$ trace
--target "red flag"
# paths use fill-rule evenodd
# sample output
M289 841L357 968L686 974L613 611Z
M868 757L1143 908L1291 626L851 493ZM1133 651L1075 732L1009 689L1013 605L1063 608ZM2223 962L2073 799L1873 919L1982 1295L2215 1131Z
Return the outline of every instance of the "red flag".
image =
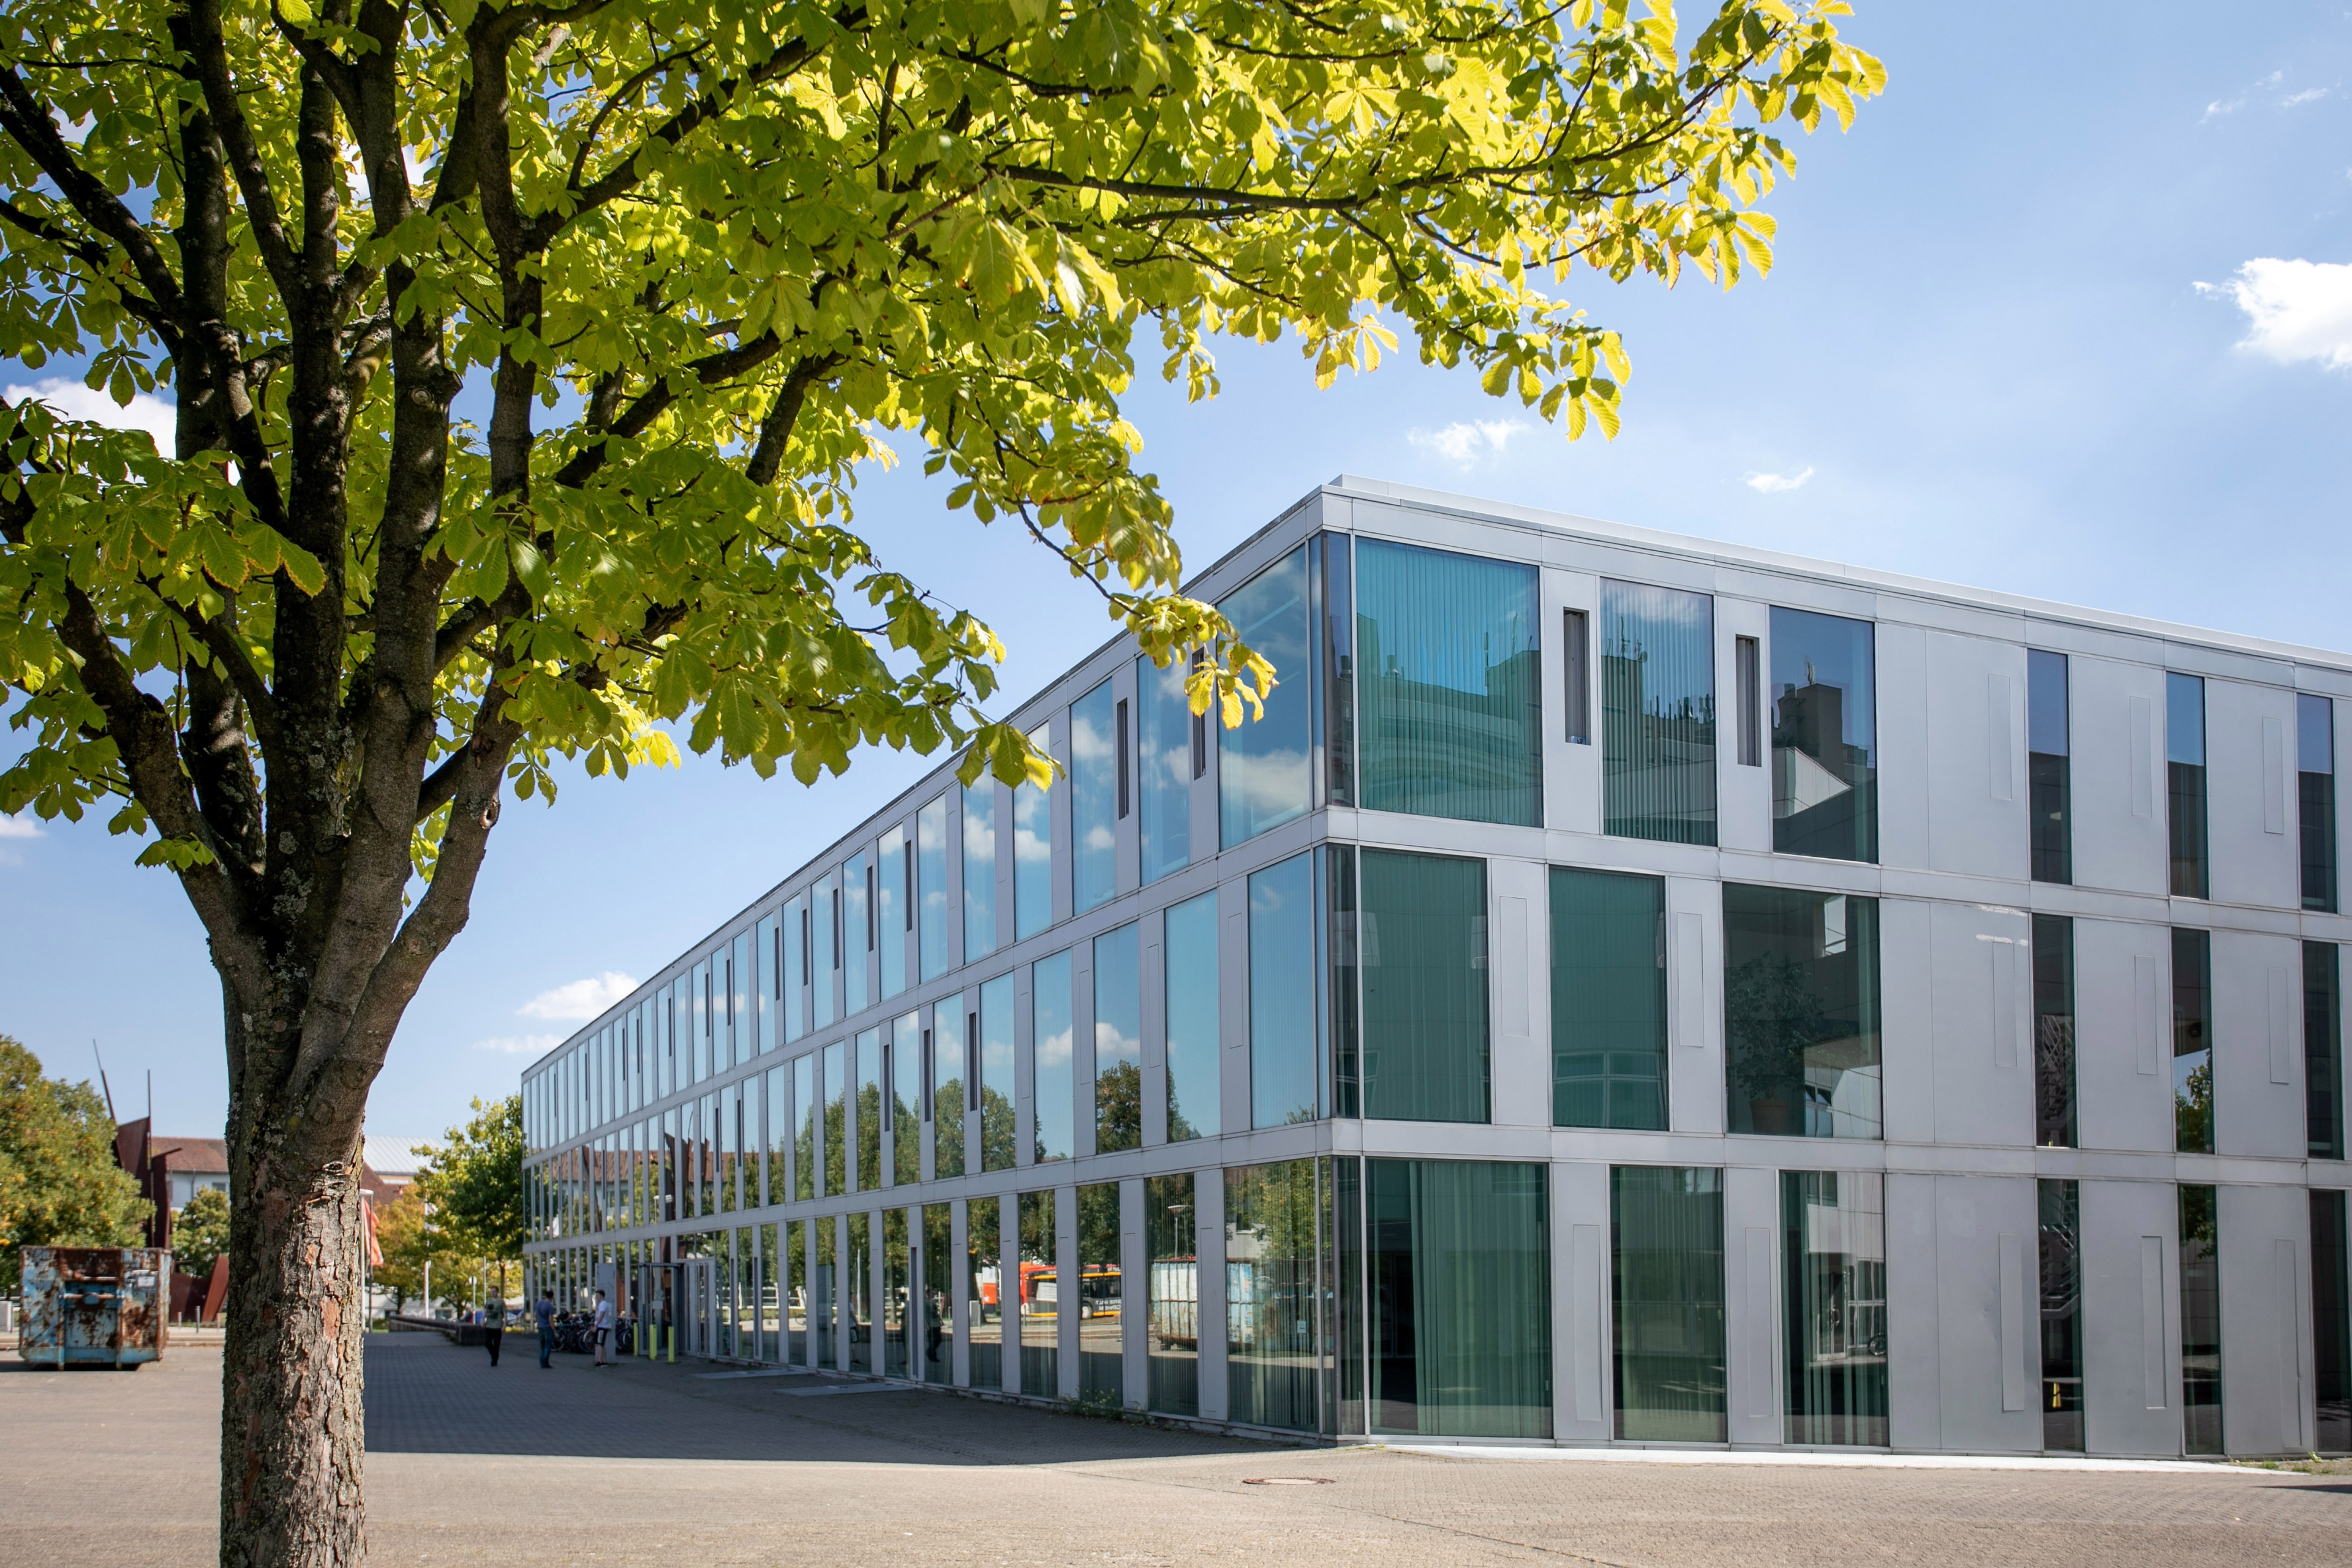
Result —
M362 1193L362 1218L367 1265L371 1269L382 1268L384 1260L378 1238L376 1219L370 1195L363 1189Z

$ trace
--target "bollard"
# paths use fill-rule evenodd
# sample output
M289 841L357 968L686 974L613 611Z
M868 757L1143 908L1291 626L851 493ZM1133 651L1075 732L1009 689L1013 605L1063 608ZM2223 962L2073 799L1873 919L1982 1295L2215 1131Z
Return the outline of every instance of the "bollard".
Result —
M676 1362L677 1343L676 1329L670 1326L666 1326L664 1331L667 1348L667 1360L672 1363Z

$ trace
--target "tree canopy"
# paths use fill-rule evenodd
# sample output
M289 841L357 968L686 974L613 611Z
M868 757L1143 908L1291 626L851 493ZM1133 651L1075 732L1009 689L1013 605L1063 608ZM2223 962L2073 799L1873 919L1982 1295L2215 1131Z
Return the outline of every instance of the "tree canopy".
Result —
M130 1247L142 1245L142 1226L152 1210L134 1178L114 1163L114 1123L99 1091L86 1082L73 1083L43 1076L40 1060L18 1041L0 1034L0 1255L13 1262L17 1248L28 1246Z
M230 1208L226 1194L214 1187L192 1193L188 1202L173 1215L172 1236L174 1267L180 1273L208 1278L217 1258L228 1251Z
M521 1177L525 1146L520 1093L487 1104L477 1098L471 1104L476 1114L462 1127L450 1129L414 1185L431 1210L435 1226L459 1251L499 1262L520 1259L529 1233Z

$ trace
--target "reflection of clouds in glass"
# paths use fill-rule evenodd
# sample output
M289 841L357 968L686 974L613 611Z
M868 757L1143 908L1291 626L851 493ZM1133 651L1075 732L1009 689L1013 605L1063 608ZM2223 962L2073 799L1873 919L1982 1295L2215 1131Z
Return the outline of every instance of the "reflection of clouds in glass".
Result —
M1015 829L1015 860L1027 864L1044 863L1050 860L1050 838L1038 832L1034 825L1024 823Z
M1122 1035L1115 1024L1098 1021L1096 1026L1096 1049L1098 1073L1120 1061L1140 1063L1140 1037Z
M1110 760L1114 756L1115 740L1111 734L1098 731L1093 723L1077 716L1074 709L1070 731L1073 759L1090 763Z
M1229 753L1223 781L1228 805L1245 805L1253 824L1261 831L1304 811L1308 763L1305 749L1285 749L1265 752L1243 759Z
M1081 841L1084 847L1094 851L1109 851L1115 847L1115 833L1108 825L1097 825L1087 831Z
M1037 1059L1041 1068L1060 1068L1067 1066L1071 1060L1073 1031L1066 1026L1048 1034L1041 1035L1037 1042Z

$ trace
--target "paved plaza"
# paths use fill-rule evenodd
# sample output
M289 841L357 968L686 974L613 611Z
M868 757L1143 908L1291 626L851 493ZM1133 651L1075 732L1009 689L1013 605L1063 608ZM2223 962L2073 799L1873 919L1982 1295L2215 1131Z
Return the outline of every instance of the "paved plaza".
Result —
M1171 1564L1224 1561L1275 1564L1579 1563L1823 1568L1865 1563L2145 1568L2345 1563L2352 1554L2352 1478L2212 1467L2188 1472L1601 1461L1542 1451L1525 1458L1281 1447L803 1376L709 1376L702 1366L628 1363L600 1373L574 1355L542 1373L524 1335L499 1368L427 1334L369 1337L368 1473L372 1564ZM219 1350L183 1345L139 1373L38 1373L0 1359L0 1563L63 1568L212 1563Z

